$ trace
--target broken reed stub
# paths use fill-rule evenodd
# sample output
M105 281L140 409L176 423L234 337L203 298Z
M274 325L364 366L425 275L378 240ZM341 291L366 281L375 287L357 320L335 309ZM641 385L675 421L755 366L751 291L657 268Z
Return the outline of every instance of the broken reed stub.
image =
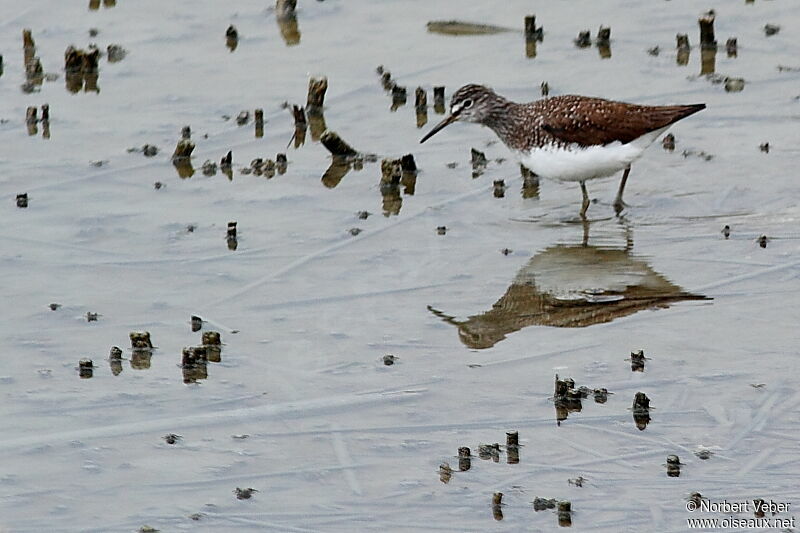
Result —
M388 71L384 71L380 73L381 81L383 88L387 91L391 91L395 84L391 77L391 73Z
M131 348L134 350L153 350L150 333L146 331L141 332L130 332L129 336L131 344Z
M394 111L400 107L406 104L407 100L407 88L396 85L392 89L392 103L391 110Z
M394 355L390 354L387 354L383 356L382 360L384 365L386 366L390 366L394 365L398 358Z
M469 447L459 447L458 451L459 467L459 471L468 471L471 467L471 452Z
M123 60L127 54L127 50L121 46L117 44L108 44L106 50L106 56L109 63L115 63L119 62Z
M78 361L78 365L79 377L82 379L87 379L93 377L93 367L94 369L93 360L85 358Z
M471 162L473 169L484 168L487 164L487 159L484 153L474 148L471 148Z
M507 447L515 447L519 446L519 436L518 431L512 431L506 432L507 440Z
M415 91L415 107L417 111L425 111L427 108L427 94L425 90L421 87L417 87Z
M293 105L292 109L295 126L301 126L305 127L307 123L304 107Z
M609 393L606 388L598 388L593 391L593 398L595 402L599 404L603 404L607 402Z
M323 145L333 156L344 157L353 157L359 153L340 138L336 132L327 129L320 138L320 141Z
M37 113L38 115L38 109L34 106L28 106L26 110L26 124L29 125L35 124L38 120Z
M646 358L642 349L637 352L631 352L630 354L631 370L635 372L644 372Z
M225 34L226 40L226 45L232 53L236 49L238 45L238 41L239 37L237 28L231 24L226 30Z
M675 138L673 134L669 132L662 140L662 146L665 150L670 151L674 151L675 147Z
M769 239L766 235L762 235L758 238L757 242L761 248L766 248L768 243Z
M500 447L499 443L494 443L492 444L479 444L478 450L478 454L479 458L483 460L487 460L491 459L495 463L499 462L500 452Z
M381 162L381 185L398 185L402 177L402 170L401 161L398 159L383 159Z
M536 19L535 15L528 15L524 17L524 35L526 41L543 41L543 27L536 27Z
M43 104L41 107L41 121L45 122L50 120L49 119L49 104Z
M276 0L275 11L277 17L282 18L293 16L295 13L296 8L297 0Z
M667 475L670 477L679 477L682 464L678 456L676 455L668 455L666 461L666 465Z
M717 42L715 38L714 29L715 14L714 10L710 10L705 13L697 20L700 28L700 44L702 48L716 48Z
M565 500L563 501L559 501L557 505L557 509L559 526L564 527L570 527L572 524L571 515L572 511L571 506L571 502Z
M112 360L117 360L122 359L122 355L123 355L122 349L117 346L112 346L109 353L109 359Z
M502 498L503 494L499 492L494 492L492 500L492 508L493 516L495 520L499 521L503 519L502 506Z
M447 231L447 227L445 226L438 226L437 229L437 234L440 235L445 235Z
M591 34L590 30L580 31L577 38L574 41L575 45L580 48L585 48L591 46Z
M632 406L633 414L640 413L644 413L649 412L650 406L650 400L645 393L641 392L636 392Z
M234 491L234 493L239 500L250 499L254 493L259 491L252 488L241 488L237 487Z
M726 52L728 57L738 57L738 43L737 38L733 37L726 40Z
M182 351L182 359L181 364L183 368L188 367L206 364L208 360L205 346L199 346L197 347L184 347Z
M316 115L322 114L324 99L328 86L328 82L326 77L322 77L320 78L310 78L309 82L307 98L306 112L311 115L318 114Z
M547 81L543 81L540 85L541 96L546 98L549 94L549 85Z
M28 194L26 193L21 193L16 195L16 206L19 208L27 208L28 206Z
M493 180L493 194L495 198L503 198L505 195L506 186L503 179Z
M233 238L234 240L237 236L237 222L235 221L230 221L227 225L227 232L226 237L229 239Z
M191 155L195 147L195 143L188 138L181 138L178 142L172 156L172 160L188 159Z
M178 441L182 439L182 436L177 434L171 433L166 435L165 435L161 438L168 444L173 445L177 443Z
M596 42L597 46L608 46L610 43L610 39L611 29L608 27L600 26L596 38Z
M406 154L400 158L401 168L403 172L408 172L417 173L417 167L414 158L413 154Z
M532 503L535 512L537 512L556 508L557 500L538 497L535 497Z
M32 29L23 29L22 33L23 35L23 48L35 48L35 44L34 40L32 36Z
M729 225L726 224L721 231L725 239L729 239L731 233L731 229Z
M255 110L254 114L255 126L255 133L256 137L263 137L264 118L263 113L263 109L259 108Z
M221 336L219 332L213 331L204 331L201 338L203 346L221 346Z
M434 106L435 113L442 114L445 112L445 86L433 86Z
M288 167L288 160L286 154L282 153L277 153L275 161L275 167L279 175L284 175Z
M687 34L676 34L676 48L679 50L686 50L686 51L690 50L689 38Z

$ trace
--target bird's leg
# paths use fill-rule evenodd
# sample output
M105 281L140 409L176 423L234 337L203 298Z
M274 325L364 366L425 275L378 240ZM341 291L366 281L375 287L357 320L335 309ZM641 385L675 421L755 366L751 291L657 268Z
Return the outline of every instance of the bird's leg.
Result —
M590 225L588 219L584 218L582 219L583 233L582 246L586 247L588 246L589 234Z
M585 220L586 218L586 212L589 206L590 202L586 186L584 181L579 181L583 197L582 206L580 213L580 217Z
M624 190L630 171L631 167L627 166L624 171L616 198L613 205L616 214L619 215L626 205L623 201L623 194Z

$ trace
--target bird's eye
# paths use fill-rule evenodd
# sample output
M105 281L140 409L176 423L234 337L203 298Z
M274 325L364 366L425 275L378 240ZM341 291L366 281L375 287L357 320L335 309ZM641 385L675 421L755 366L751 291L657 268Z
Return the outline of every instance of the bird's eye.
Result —
M462 109L466 109L470 108L473 104L473 101L470 99L466 99L462 104Z

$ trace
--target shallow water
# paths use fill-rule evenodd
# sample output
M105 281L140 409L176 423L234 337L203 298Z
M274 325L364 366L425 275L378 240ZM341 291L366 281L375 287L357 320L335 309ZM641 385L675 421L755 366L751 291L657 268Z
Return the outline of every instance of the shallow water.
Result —
M797 238L800 95L797 66L799 8L782 2L728 2L717 6L716 40L738 37L738 58L717 52L715 72L747 80L743 91L732 93L700 76L702 58L694 46L686 66L677 65L674 42L679 31L697 45L697 3L681 0L656 4L504 2L503 8L479 2L300 2L296 29L279 25L266 3L118 2L112 7L50 1L23 5L3 0L0 45L5 67L0 80L0 186L3 196L0 267L4 277L6 354L1 372L4 465L0 478L0 527L12 531L135 531L146 524L164 531L507 531L556 529L556 513L533 511L534 496L572 501L574 529L604 531L685 531L687 517L721 517L724 513L686 513L685 500L694 490L713 500L797 502L799 399L795 383L800 255ZM617 178L591 182L588 237L575 218L581 196L577 186L542 181L538 195L524 194L519 169L489 129L454 124L421 146L417 141L440 117L429 107L427 124L418 128L413 89L444 85L448 96L464 82L484 82L514 100L535 99L544 80L553 94L578 93L651 104L706 102L708 109L674 126L675 152L653 145L632 168L623 219L612 217ZM655 304L584 327L552 327L522 314L521 327L500 328L505 338L471 349L451 323L469 323L530 277L556 293L600 296L649 282L667 290L714 298ZM413 152L420 171L412 190L381 191L379 163L367 162L334 180L323 178L332 160L311 136L295 150L290 104L304 105L309 76L328 76L324 123L358 150L389 158ZM96 91L67 91L62 55L69 44L84 48L119 44L129 52L119 63L101 58ZM519 29L532 10L546 31L533 59L521 32L450 37L427 32L427 21L454 19ZM201 343L189 322L193 314L222 336L221 362L207 364L207 378L184 385L181 348ZM585 243L593 250L615 250L625 272L595 279L583 260L577 278L545 261ZM604 405L588 401L557 427L552 397L554 374L612 392ZM457 448L499 442L512 430L520 431L520 463L473 460L470 471L458 472ZM22 29L31 27L44 72L58 76L25 93ZM192 128L194 176L181 180L169 158L185 124ZM274 159L280 151L288 155L288 172L269 179L239 172L257 157ZM579 31L611 26L611 57L572 44ZM374 69L382 64L408 92L408 103L395 110ZM50 104L50 138L27 132L25 109ZM639 390L651 398L651 423L637 430L629 407ZM148 362L129 349L128 333L147 330L156 348ZM199 171L204 160L217 161L233 151L233 180ZM236 115L264 108L264 136L255 138L253 121L238 127ZM490 165L473 180L469 148L485 151ZM627 354L642 348L649 359L644 373L631 372ZM679 478L666 477L665 458L674 453L684 465ZM80 380L77 366L82 357L94 360L93 378ZM503 492L503 521L492 518L492 493ZM229 251L225 236L229 221L237 221L237 249ZM225 31L233 23L239 32L236 50L226 47ZM436 471L445 460L456 470L445 485ZM127 150L146 144L159 146L155 158ZM235 498L236 487L258 489L248 501ZM124 348L122 362L106 360L113 345ZM503 199L492 194L496 178L508 185ZM29 207L15 207L16 194L29 193ZM781 24L780 33L765 37L766 23ZM693 455L702 448L715 452L707 461ZM772 238L763 250L755 241L762 233ZM172 433L183 437L171 445L161 438ZM733 229L727 241L719 232L726 223Z

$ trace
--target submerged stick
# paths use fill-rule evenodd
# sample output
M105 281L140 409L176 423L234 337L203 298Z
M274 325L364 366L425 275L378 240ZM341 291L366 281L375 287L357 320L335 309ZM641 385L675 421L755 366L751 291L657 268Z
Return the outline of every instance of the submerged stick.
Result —
M453 20L447 21L429 21L426 26L428 32L449 35L456 35L460 36L469 35L484 35L501 33L514 31L512 28Z

